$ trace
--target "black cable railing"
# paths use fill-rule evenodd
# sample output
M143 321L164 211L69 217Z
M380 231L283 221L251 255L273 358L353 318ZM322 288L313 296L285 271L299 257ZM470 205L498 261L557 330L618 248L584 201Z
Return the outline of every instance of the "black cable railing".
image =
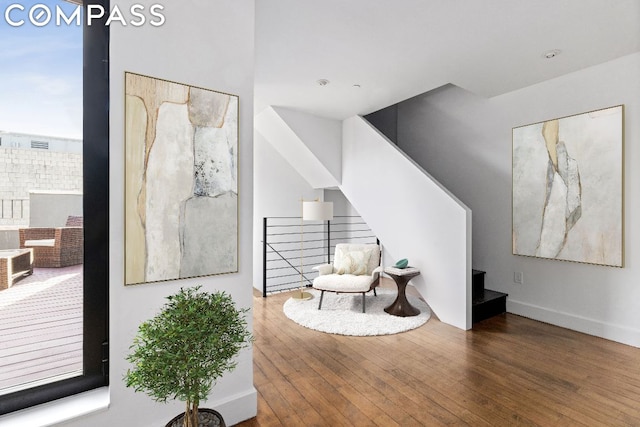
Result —
M377 238L369 227L360 216L335 216L333 220L324 222L316 221L312 222L302 221L300 217L263 217L263 298L269 293L286 291L298 288L311 286L314 278L319 274L311 268L315 266L332 262L336 243L378 243Z

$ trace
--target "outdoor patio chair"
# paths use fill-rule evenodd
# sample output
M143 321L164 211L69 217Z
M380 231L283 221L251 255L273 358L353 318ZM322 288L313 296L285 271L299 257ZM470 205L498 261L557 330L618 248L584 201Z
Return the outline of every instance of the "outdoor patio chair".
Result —
M45 268L53 268L64 267L83 263L84 257L83 249L84 243L83 218L78 216L69 216L65 227L39 227L19 229L20 248L32 248L34 252L34 267Z

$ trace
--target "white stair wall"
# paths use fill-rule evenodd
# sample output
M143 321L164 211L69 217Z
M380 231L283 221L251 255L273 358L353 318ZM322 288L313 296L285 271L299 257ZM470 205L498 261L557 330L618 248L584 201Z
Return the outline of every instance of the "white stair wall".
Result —
M334 188L339 184L341 164L341 122L333 120L325 119L299 112L278 107L268 107L255 117L254 127L274 147L313 188Z
M455 197L362 117L352 117L343 122L342 182L338 186L378 237L394 261L403 258L409 258L409 264L421 270L421 275L411 281L442 321L462 329L471 329L471 211Z

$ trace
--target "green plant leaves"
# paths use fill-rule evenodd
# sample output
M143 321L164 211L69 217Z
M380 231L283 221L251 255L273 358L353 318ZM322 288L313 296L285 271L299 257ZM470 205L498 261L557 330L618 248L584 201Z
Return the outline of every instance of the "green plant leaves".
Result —
M226 372L234 369L237 364L234 359L241 349L248 346L253 338L248 330L245 315L249 309L237 309L232 298L224 292L207 293L199 291L200 287L180 289L177 294L167 297L167 302L155 317L141 324L130 348L130 354L125 358L134 366L126 372L124 379L127 386L146 393L156 401L164 402L168 399L177 399L188 402L197 407L200 400L206 400L216 380Z

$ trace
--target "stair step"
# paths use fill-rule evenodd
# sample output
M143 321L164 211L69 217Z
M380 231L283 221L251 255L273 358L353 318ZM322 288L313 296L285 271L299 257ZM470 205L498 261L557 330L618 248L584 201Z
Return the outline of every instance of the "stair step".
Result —
M474 296L472 303L472 322L475 323L505 312L506 312L506 299L508 294L487 289L485 289L482 296L475 298Z
M484 282L485 272L483 271L472 269L472 299L474 300L483 296L484 292Z

